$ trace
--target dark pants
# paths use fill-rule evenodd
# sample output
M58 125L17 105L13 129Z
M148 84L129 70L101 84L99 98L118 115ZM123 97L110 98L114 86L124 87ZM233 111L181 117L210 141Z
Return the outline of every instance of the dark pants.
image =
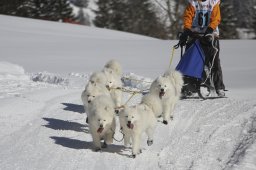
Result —
M223 82L223 77L222 70L220 62L219 54L220 50L219 45L219 39L216 38L214 41L214 45L218 50L217 54L215 55L216 52L216 50L211 46L213 45L203 42L203 40L200 40L201 48L203 49L205 56L205 63L210 69L211 65L212 67L211 73L212 77L213 75L213 79L214 85L216 90L220 90L221 89L225 90L225 86ZM187 44L186 49L187 49L194 43L195 39L193 39ZM212 63L214 56L216 56L215 57L214 61L213 66L212 65Z

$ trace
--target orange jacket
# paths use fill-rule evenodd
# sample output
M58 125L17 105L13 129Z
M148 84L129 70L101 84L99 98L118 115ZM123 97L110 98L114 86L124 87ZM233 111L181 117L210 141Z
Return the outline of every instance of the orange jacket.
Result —
M184 29L191 29L196 10L195 7L190 4L186 7L183 18L183 25ZM221 20L220 7L219 3L218 3L213 7L212 12L210 18L210 22L208 26L212 28L214 31L220 23Z

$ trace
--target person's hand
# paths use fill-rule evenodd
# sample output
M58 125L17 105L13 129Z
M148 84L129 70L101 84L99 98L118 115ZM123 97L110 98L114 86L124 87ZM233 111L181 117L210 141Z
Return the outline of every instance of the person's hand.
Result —
M212 37L212 35L208 35L213 33L213 29L210 27L208 27L205 32L203 38L202 43L206 45L211 45L213 40Z
M206 36L208 34L212 34L214 30L210 27L207 27L206 32L205 30L204 36Z
M192 31L189 29L185 29L181 35L179 37L179 42L180 46L185 46L188 39L188 37L192 35Z

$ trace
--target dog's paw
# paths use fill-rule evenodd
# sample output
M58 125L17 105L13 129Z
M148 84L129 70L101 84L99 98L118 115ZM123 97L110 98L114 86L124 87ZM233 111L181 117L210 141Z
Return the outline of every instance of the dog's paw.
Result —
M97 152L101 152L102 151L101 148L95 148L95 150L93 151Z
M142 149L140 149L136 152L133 152L131 156L133 158L135 158L137 155L142 153Z
M107 146L108 146L106 142L104 141L101 146L103 148L107 148Z
M163 120L163 124L167 125L169 123L165 120Z
M136 158L136 156L137 155L133 154L129 156L132 158Z
M147 145L150 146L153 144L153 140L147 140Z

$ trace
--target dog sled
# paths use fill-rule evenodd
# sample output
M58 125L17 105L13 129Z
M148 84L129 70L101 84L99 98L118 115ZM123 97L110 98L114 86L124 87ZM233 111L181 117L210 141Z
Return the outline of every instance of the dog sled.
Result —
M199 98L204 100L207 99L222 98L226 96L221 97L216 95L213 79L213 74L211 71L214 60L218 50L214 45L214 36L210 34L206 35L208 36L212 36L212 46L215 50L215 54L211 61L209 61L202 48L201 45L203 42L203 38L199 35L192 39L189 43L191 43L189 47L186 50L184 54L183 53L183 48L179 43L173 47L176 49L180 47L181 47L181 58L179 62L176 67L176 70L180 71L183 74L184 84L182 88L182 99L193 98Z

